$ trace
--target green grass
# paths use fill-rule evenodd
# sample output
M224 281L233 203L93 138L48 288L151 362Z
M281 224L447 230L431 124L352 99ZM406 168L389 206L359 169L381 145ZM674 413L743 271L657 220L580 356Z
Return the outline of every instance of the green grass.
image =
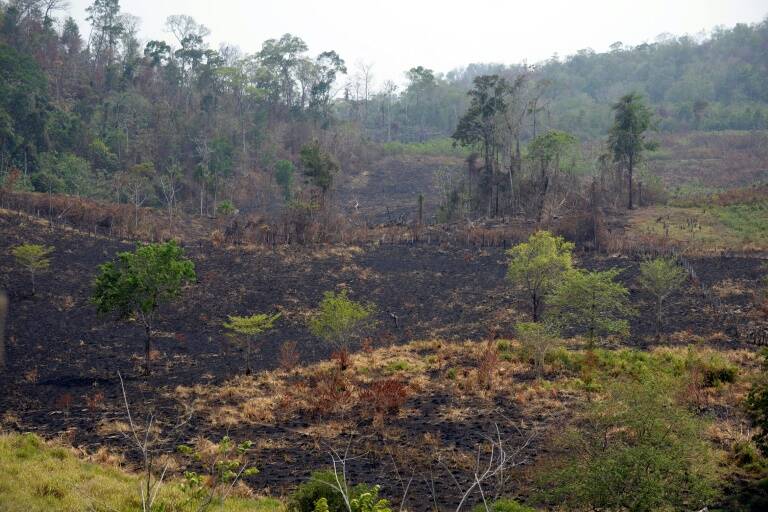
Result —
M739 204L720 207L715 209L716 214L722 223L746 242L756 242L763 246L768 240L768 201L763 201L749 204Z
M644 236L650 235L656 238L676 242L682 242L694 248L707 248L715 250L729 249L736 250L768 250L768 200L749 203L741 203L723 206L713 204L696 207L655 207L639 209L634 212L630 221L630 232L635 235Z
M0 508L5 512L77 512L85 511L104 512L133 512L141 510L139 491L139 477L119 469L85 462L79 459L68 449L48 444L33 434L0 434ZM184 512L198 510L198 501L190 502L181 490L177 482L169 482L162 487L155 509L164 512ZM285 509L278 500L264 498L260 499L230 499L223 505L211 506L207 510L223 512L277 512Z
M406 361L396 360L388 363L384 368L384 372L388 374L392 374L400 372L409 372L414 370L414 367Z
M385 154L392 155L418 155L441 156L454 156L465 157L469 155L471 151L467 148L453 145L453 140L449 138L438 138L419 143L405 143L397 141L389 142L380 145Z

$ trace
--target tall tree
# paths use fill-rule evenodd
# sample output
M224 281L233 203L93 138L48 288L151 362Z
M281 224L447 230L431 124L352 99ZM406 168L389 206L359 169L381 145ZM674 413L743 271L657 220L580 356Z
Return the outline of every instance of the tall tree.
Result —
M508 86L505 79L496 75L483 75L474 79L474 88L467 93L471 99L470 106L460 120L452 138L459 144L466 146L479 146L484 160L484 177L480 190L490 198L499 154L501 129L503 120L502 116L506 109L506 105L504 96ZM489 200L489 213L491 204Z
M97 66L111 66L115 58L117 46L120 37L125 29L120 13L120 5L119 0L94 0L93 4L86 9L88 15L87 19L93 27L93 34L91 44L96 60L94 61Z
M646 139L646 132L652 127L653 115L650 109L646 106L642 97L636 93L631 93L624 96L616 103L612 107L614 114L614 123L609 132L608 145L614 156L614 161L626 169L628 178L628 209L634 209L633 192L633 174L635 167L642 158L644 151L655 149L656 145Z

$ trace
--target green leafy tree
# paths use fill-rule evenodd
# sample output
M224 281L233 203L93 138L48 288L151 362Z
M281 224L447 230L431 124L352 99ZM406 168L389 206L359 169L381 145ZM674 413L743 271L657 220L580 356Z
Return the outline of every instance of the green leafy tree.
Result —
M614 114L614 123L609 132L608 145L613 154L614 160L626 169L628 177L628 209L634 209L633 194L633 175L634 169L641 159L645 150L654 150L656 145L646 140L646 133L652 126L653 113L645 104L642 97L634 92L624 96L612 107Z
M279 160L275 165L275 180L282 190L284 200L287 202L291 201L292 193L293 178L295 170L293 163L287 160Z
M300 160L304 171L304 175L310 179L314 185L321 189L324 196L332 184L334 174L340 170L339 165L329 154L322 150L318 141L316 141L302 147L300 153Z
M641 263L640 270L639 282L642 287L654 297L656 304L656 339L660 339L663 321L663 305L670 295L679 289L683 284L687 278L686 271L672 259L662 258L658 258Z
M525 290L530 299L533 321L537 323L539 319L544 296L549 292L562 274L572 268L572 252L574 244L566 241L561 237L557 237L546 231L540 231L531 235L528 240L508 250L507 254L510 258L507 271L507 279L516 286Z
M224 323L224 327L228 329L236 335L245 337L246 359L246 375L251 375L251 369L250 362L251 358L252 346L256 338L268 330L273 329L276 321L282 316L280 312L274 315L262 314L255 314L248 316L229 316L229 321Z
M675 402L680 390L672 377L649 373L640 379L621 380L610 386L605 399L591 402L573 429L558 434L557 447L563 457L542 472L541 484L548 501L571 510L622 510L644 512L663 510L696 510L710 503L717 495L716 485L719 474L716 460L706 438L705 423L696 417L683 405Z
M35 277L37 273L47 270L50 266L50 255L53 250L53 247L36 244L23 244L13 248L12 252L18 264L30 273L31 283L31 294L35 296Z
M496 168L496 157L501 141L501 129L502 117L507 107L504 96L508 88L507 80L497 75L485 75L476 77L473 81L473 88L468 93L470 100L470 104L466 112L460 119L456 129L452 136L456 143L466 146L478 146L484 159L484 166L483 183L479 186L484 194L490 194L491 186Z
M176 300L180 295L183 287L196 279L193 262L186 258L181 247L172 241L167 243L157 244L138 245L134 252L123 252L118 254L116 261L108 262L99 266L99 273L95 280L92 300L100 314L116 313L120 319L137 318L145 328L145 373L150 374L150 356L152 336L152 329L156 319L158 307L162 304Z
M599 271L571 270L563 275L562 279L555 285L546 299L549 319L553 324L561 328L586 332L590 345L594 345L596 338L614 334L629 335L629 324L626 318L636 313L630 304L628 290L621 284L614 281L620 270Z
M312 334L341 350L347 350L354 336L364 325L375 311L375 306L356 302L348 298L347 290L336 293L331 291L325 292L317 310L309 321L309 328Z

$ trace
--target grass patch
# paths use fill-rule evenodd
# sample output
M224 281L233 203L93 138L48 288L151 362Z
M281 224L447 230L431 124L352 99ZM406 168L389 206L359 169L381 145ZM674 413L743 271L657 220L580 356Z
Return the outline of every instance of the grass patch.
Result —
M438 156L452 156L467 157L471 151L467 148L459 146L454 146L452 138L436 138L423 142L419 142L405 143L397 141L388 142L381 144L382 151L388 155L411 155L415 156L419 155Z
M632 237L649 238L659 241L684 244L690 247L713 252L725 249L749 251L760 251L768 249L768 200L752 203L733 204L722 206L712 204L695 207L678 207L670 206L639 209L632 214L628 236Z
M98 512L116 511L121 512L134 512L142 509L138 492L139 477L117 468L88 463L78 459L69 449L49 444L33 434L0 434L0 507L5 512L76 512L87 510ZM170 482L161 489L156 509L166 512L182 512L198 510L199 503L195 500L190 501L177 482ZM275 512L284 510L283 504L273 499L247 499L231 498L223 505L212 506L209 510L225 512L247 511L256 512Z

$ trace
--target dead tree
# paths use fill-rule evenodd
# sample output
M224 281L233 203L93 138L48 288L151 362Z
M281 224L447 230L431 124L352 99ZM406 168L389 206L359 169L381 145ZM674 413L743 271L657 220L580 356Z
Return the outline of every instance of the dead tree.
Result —
M169 462L165 463L159 471L155 466L160 450L162 432L158 429L155 414L150 414L144 427L137 426L132 415L122 375L118 372L124 404L129 425L129 432L123 432L126 438L140 452L142 468L142 478L140 484L140 493L142 508L142 512L151 512L156 501L161 487L168 470ZM179 433L183 426L187 424L191 417L191 413L188 409L186 414L172 430Z

